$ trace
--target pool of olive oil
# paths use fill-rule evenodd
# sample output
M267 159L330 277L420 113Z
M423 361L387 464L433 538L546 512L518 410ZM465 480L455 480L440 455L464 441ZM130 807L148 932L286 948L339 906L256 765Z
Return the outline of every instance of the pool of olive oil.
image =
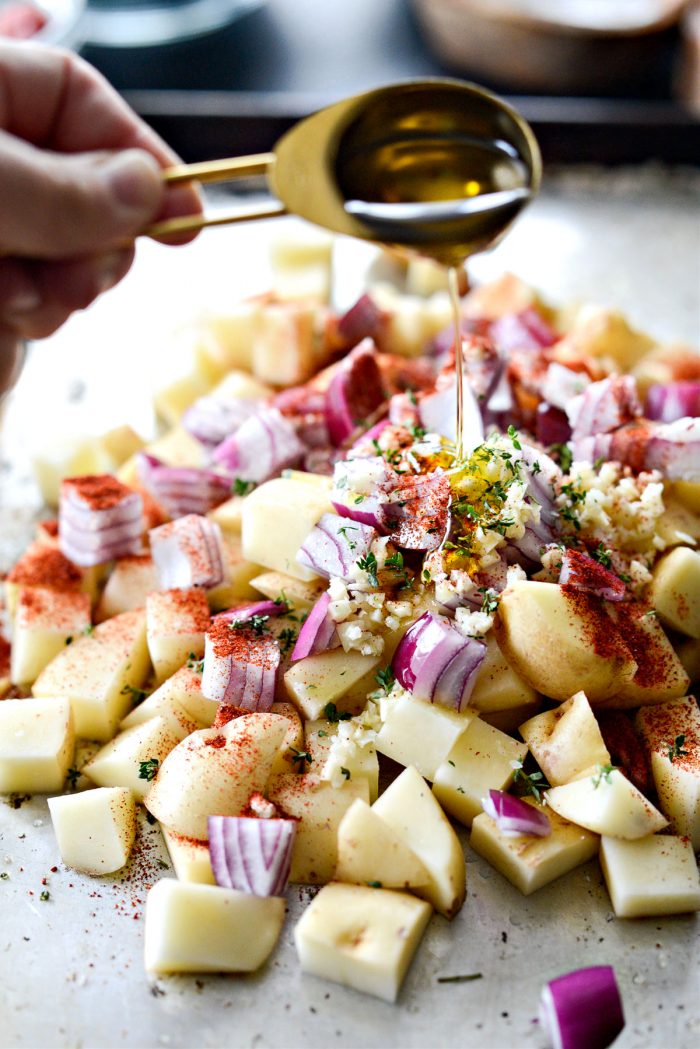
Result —
M528 186L528 169L515 148L505 141L458 133L438 135L416 131L379 138L359 149L340 150L336 171L339 185L345 199L388 204L458 202L484 194ZM397 248L427 256L446 267L455 328L455 364L457 380L457 425L456 458L462 460L464 422L463 361L458 284L458 269L469 256L493 245L505 231L523 206L521 201L507 206L474 214L455 213L446 217L444 213L432 220L428 212L419 218L376 221L376 240Z

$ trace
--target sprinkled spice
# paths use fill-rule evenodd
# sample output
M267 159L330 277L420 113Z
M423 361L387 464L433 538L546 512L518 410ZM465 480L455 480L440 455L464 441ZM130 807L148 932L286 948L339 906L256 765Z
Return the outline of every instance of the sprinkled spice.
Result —
M7 577L8 582L27 587L42 587L49 590L62 591L79 591L82 581L83 573L56 548L37 542L30 547L9 573Z
M231 657L234 661L253 664L263 669L272 669L278 665L279 655L279 647L275 639L265 634L257 635L252 628L243 624L238 629L232 630L228 621L214 619L206 635L213 646L215 654L220 657Z
M92 510L106 510L117 506L127 498L133 496L133 490L122 483L113 476L108 474L64 479L61 484L61 495L67 495L80 502Z

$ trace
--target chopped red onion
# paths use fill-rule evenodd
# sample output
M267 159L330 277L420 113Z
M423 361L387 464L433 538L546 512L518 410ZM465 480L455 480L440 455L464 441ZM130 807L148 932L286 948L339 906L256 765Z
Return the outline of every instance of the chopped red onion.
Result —
M329 612L330 596L326 591L315 603L301 627L297 640L291 655L291 661L294 662L307 656L338 647L340 643L336 625Z
M378 495L364 496L351 491L345 491L341 493L333 492L332 504L338 515L348 519L368 526L383 534L384 530L381 518L381 506L384 499Z
M646 448L644 468L648 470L658 469L667 480L700 483L700 418L682 418L671 423L659 424L651 431Z
M472 638L464 637L448 619L428 611L410 626L399 643L392 662L392 669L399 684L419 700L438 704L459 710L466 704L475 684L479 669L485 657L486 645Z
M213 619L235 622L243 622L254 617L276 617L283 614L287 607L283 601L264 600L255 602L250 602L227 610L216 615Z
M176 467L167 465L153 455L140 452L138 460L138 472L144 486L170 516L176 517L191 513L204 514L226 500L231 495L231 478L209 469L193 467Z
M276 639L254 625L247 626L243 620L240 625L234 620L216 617L212 622L205 638L205 650L201 689L205 698L251 711L269 711L274 701L280 657L280 649Z
M339 515L374 528L380 531L384 531L380 516L380 507L387 499L387 490L398 477L382 457L375 456L364 458L348 459L337 462L334 469L334 486L331 496L332 504Z
M536 309L529 307L519 312L503 316L493 321L489 327L489 335L500 352L506 356L513 350L535 350L552 346L559 337Z
M499 831L506 837L524 835L546 837L552 834L551 824L546 814L516 797L500 790L490 789L488 795L482 799L482 806L485 813L496 822Z
M303 460L303 468L305 472L319 474L325 476L331 476L336 462L343 457L344 453L339 449L328 447L326 448L314 448L307 452Z
M565 412L545 402L538 404L535 426L535 434L538 441L545 446L556 444L563 444L569 441L571 437L571 428Z
M390 490L387 500L378 505L379 518L385 532L390 533L393 544L404 549L427 551L437 549L443 541L448 527L451 490L448 477L436 472L431 474L397 476L394 487Z
M576 397L567 404L566 409L574 440L583 437L612 432L621 426L642 416L642 407L638 398L636 382L632 376L611 376L588 386L580 396Z
M673 422L682 418L700 416L700 381L678 381L662 384L654 384L649 387L646 398L646 418L666 423Z
M493 416L500 416L512 411L514 404L513 396L510 382L507 371L504 367L486 403L486 410Z
M598 434L590 437L582 437L571 441L571 449L574 462L596 463L599 459L606 461L618 457L613 454L613 440L614 434Z
M332 514L324 514L308 535L297 554L297 561L325 578L338 577L348 581L352 578L354 568L358 561L364 559L369 552L371 544L377 536L376 529L357 522L348 523L348 519Z
M556 362L550 362L540 388L540 392L544 401L556 408L566 410L572 401L591 385L591 378L584 372L576 371Z
M326 392L325 408L326 420L331 442L338 447L385 401L380 371L376 361L376 349L371 339L364 339L337 367Z
M553 1049L607 1049L623 1029L625 1024L622 1002L614 971L611 966L595 966L574 971L557 978L544 986L540 1004L540 1021Z
M421 424L428 432L439 434L454 442L457 437L457 405L456 378L448 384L432 393L420 395L418 399L418 407ZM484 440L484 428L481 409L469 383L465 377L463 381L464 409L463 442L465 454L468 454Z
M189 514L151 530L149 534L151 551L161 589L186 588L200 586L208 589L220 585L224 579L224 569L221 532L218 524L201 515Z
M376 341L380 340L386 321L386 314L366 292L358 300L347 312L340 317L337 323L337 332L340 342L348 348L356 346L365 338L370 338Z
M76 564L87 568L119 557L141 552L144 524L142 496L110 475L90 475L82 477L64 479L61 484L59 510L59 546L63 554Z
M288 388L277 393L272 400L271 407L278 409L283 415L294 417L315 413L323 413L325 405L325 393L308 383L307 384Z
M278 409L266 408L244 421L237 431L216 447L212 454L213 461L220 464L232 475L243 480L260 483L277 475L285 468L295 465L303 456L305 449L298 437L294 425Z
M234 433L245 420L260 411L260 403L250 399L228 397L224 398L212 394L200 398L184 412L182 420L183 427L203 444L212 447L221 443L225 438Z
M626 588L624 582L617 576L591 557L572 549L568 549L562 552L560 573L558 581L560 585L587 592L609 601L622 601L626 595Z
M368 430L361 434L351 446L351 452L354 453L366 449L367 456L372 457L376 455L376 450L371 442L378 440L384 430L391 424L389 419L382 419L374 425Z
M261 897L282 896L287 887L296 832L297 821L292 819L246 817L242 816L208 816L209 849L212 868L217 885Z
M562 479L562 473L560 467L547 453L538 450L523 442L521 452L522 474L527 483L527 496L539 504L541 508L540 520L542 524L551 528L556 525L559 517L555 502L555 487ZM541 536L545 534L540 530Z
M397 393L392 396L389 401L389 410L388 421L391 425L398 426L402 426L408 429L419 425L420 421L415 395L409 395L405 393Z

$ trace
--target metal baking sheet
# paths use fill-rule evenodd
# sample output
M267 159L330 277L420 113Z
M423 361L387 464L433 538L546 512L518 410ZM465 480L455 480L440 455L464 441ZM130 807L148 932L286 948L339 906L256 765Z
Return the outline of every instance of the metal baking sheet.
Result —
M526 899L465 846L468 877L467 904L452 923L434 916L395 1007L299 972L292 937L293 925L312 893L301 886L289 889L289 916L278 947L261 973L252 976L146 977L142 963L143 909L148 884L172 873L157 829L143 823L135 860L124 875L91 879L64 868L59 860L44 799L36 797L18 806L0 801L0 891L0 1047L156 1047L229 1046L265 1049L348 1047L499 1049L544 1046L536 1009L543 982L583 965L614 964L622 990L628 1022L617 1044L622 1049L690 1049L700 1044L698 919L694 916L628 921L615 921L597 863L592 862ZM218 309L248 292L264 290L267 282L266 250L274 225L211 231L190 247L173 251L151 243L141 244L135 269L121 286L31 352L25 373L5 412L0 467L0 567L6 569L27 540L40 503L27 467L32 449L54 447L70 433L102 431L124 421L147 433L153 422L149 403L153 390L184 365L182 335L171 334L201 308ZM700 343L700 173L641 168L618 172L572 169L548 178L541 196L497 250L472 264L479 279L511 269L538 286L551 302L596 301L620 308L634 324L666 342ZM364 247L342 241L337 250L338 294L346 303L355 295L370 257ZM440 976L481 974L469 983L439 983Z

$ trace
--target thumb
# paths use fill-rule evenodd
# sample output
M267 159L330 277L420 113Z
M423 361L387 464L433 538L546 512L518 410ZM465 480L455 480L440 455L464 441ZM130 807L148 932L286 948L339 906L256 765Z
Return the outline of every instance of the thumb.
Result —
M157 217L162 208L166 192L157 160L145 150L132 149L111 153L63 155L39 149L0 131L0 252L17 256L48 259L75 257L106 251L132 238Z

